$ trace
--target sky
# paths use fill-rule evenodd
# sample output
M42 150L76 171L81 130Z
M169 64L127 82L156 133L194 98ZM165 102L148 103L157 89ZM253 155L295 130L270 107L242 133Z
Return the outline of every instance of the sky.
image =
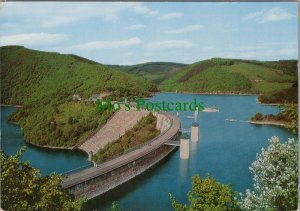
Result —
M188 3L162 2L158 3L150 2L143 3L139 2L51 2L40 3L28 2L10 2L0 5L0 45L21 45L32 49L78 55L105 64L113 64L128 65L154 61L163 61L185 63L190 64L198 61L215 57L265 60L298 59L298 18L296 2L242 3L206 3L200 2Z

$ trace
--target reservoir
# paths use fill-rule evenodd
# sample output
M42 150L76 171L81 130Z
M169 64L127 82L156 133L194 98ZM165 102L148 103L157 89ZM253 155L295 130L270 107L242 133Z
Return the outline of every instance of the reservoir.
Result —
M203 176L208 173L221 182L226 184L231 183L235 191L243 192L248 188L252 188L252 176L249 170L249 166L255 159L261 148L268 146L268 137L277 136L283 141L296 136L284 128L265 125L256 126L245 121L258 112L265 114L278 113L279 108L275 106L267 106L256 103L257 96L209 95L162 93L151 98L151 102L162 101L175 101L190 102L196 97L198 102L203 102L206 108L217 108L220 112L199 112L198 122L199 126L199 143L190 143L190 160L181 160L179 156L179 150L175 151L160 163L143 174L111 191L88 202L88 210L110 210L113 201L117 201L122 210L173 210L169 197L169 193L173 194L177 200L183 203L187 203L187 194L191 187L191 177L196 174ZM87 165L87 156L77 152L54 150L47 150L29 146L22 160L30 160L32 165L40 169L44 175L53 171L61 173ZM25 145L20 127L6 123L7 117L15 109L10 107L1 107L1 115L2 149L9 154L15 154L21 146ZM194 113L190 111L179 112L182 129L188 133L194 120ZM226 121L226 119L233 119L238 121Z
M42 175L46 175L52 172L63 173L67 172L71 170L89 165L86 155L80 152L76 152L68 150L59 150L39 148L31 145L25 144L24 139L22 135L22 129L18 126L13 124L9 124L7 121L8 116L13 112L14 112L16 108L10 107L1 107L1 148L6 154L13 155L23 146L26 146L27 148L22 158L23 162L29 160L33 166L41 170Z

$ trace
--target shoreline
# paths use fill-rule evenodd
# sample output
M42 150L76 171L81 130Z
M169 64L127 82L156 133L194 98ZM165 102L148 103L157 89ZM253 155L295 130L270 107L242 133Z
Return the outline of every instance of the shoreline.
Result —
M31 143L25 141L25 143L31 145L35 147L47 149L63 150L73 150L73 148L71 147L63 147L55 146L43 145L45 146L38 145Z
M218 91L212 92L188 92L184 91L180 92L168 91L162 91L160 92L155 92L154 95L157 93L168 93L185 94L194 94L211 95L232 95L249 96L258 96L261 94L247 93L243 93L227 92Z
M220 91L212 92L179 92L165 91L162 91L158 92L153 92L151 93L151 97L149 99L153 96L160 94L166 93L187 94L192 94L197 95L195 94L208 95L217 95L246 96L259 96L259 94L248 93L244 93L224 92ZM31 145L35 147L47 149L67 150L71 150L78 149L78 145L79 145L83 144L80 142L78 143L73 146L64 146L66 147L60 146L52 146L46 145L42 146L37 144L35 144L28 142L24 139L25 144L27 144ZM263 125L269 125L284 126L284 123L271 122L265 121L248 121L252 124ZM20 108L23 106L21 105L0 104L1 107L11 107ZM258 104L269 106L278 106L283 104L268 104L257 101ZM20 127L22 131L23 129L18 123L14 122L8 122L10 123ZM90 134L95 134L98 130L102 128L101 125L100 127L95 130L95 131ZM147 99L149 98L144 98Z
M248 121L249 123L257 125L269 125L280 126L284 127L285 125L286 124L282 122L270 121Z
M0 104L1 107L11 107L20 108L23 106L21 105L16 105L4 104Z
M65 147L53 146L45 145L43 146L31 143L32 142L28 142L24 139L24 143L35 147L49 149L54 149L69 150L73 150L73 147ZM21 130L23 130L23 129L20 125L19 123L10 121L6 121L10 124L16 125L16 126L20 127ZM24 138L24 136L22 137Z
M73 148L74 147L70 147L54 146L44 145L44 146L36 144L29 142L28 142L24 139L24 135L23 137L25 146L26 145L27 145L38 148L43 149L58 150L69 150L67 151L71 150L72 152ZM20 127L20 125L16 124L16 125Z
M277 103L268 103L270 104L266 103L262 103L258 101L256 103L266 106L280 106L285 104Z

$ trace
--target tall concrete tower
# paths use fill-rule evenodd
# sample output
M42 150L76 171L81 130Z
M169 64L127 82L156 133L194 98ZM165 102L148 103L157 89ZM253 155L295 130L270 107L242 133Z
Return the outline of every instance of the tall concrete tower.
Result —
M199 113L198 108L196 108L194 116L194 122L191 127L191 141L194 142L198 142L199 138L199 124L197 123L198 121L198 115Z
M190 152L189 154L190 149L189 138L188 134L184 133L180 136L180 158L183 159L189 159L189 156Z
M88 161L91 162L92 162L93 156L93 152L91 150L89 154L88 152Z

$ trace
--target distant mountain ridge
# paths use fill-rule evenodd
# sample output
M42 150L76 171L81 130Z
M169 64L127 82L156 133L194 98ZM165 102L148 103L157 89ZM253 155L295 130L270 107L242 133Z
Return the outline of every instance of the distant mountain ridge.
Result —
M169 62L150 62L146 63L133 65L108 65L111 67L125 72L131 74L137 75L148 79L157 84L177 73L184 67L186 66L186 64Z
M297 60L268 61L268 62L249 60L233 59L213 58L211 59L205 60L188 65L169 78L163 81L159 85L159 89L163 91L176 91L183 92L206 93L222 92L225 93L242 93L261 94L260 101L268 103L283 103L284 101L293 102L297 102L297 87L298 83L297 70Z
M93 103L89 101L90 96L107 91L113 94L112 98L117 99L126 97L130 99L149 96L151 92L157 91L157 86L150 81L156 82L160 91L171 91L201 93L217 92L228 93L247 93L260 94L259 101L267 103L279 103L292 102L297 103L298 92L297 61L293 60L266 62L248 60L215 58L194 63L189 65L165 62L154 62L129 66L104 65L88 59L74 55L66 55L58 53L52 53L28 49L21 46L6 46L0 47L1 69L1 104L23 105L17 111L10 116L10 121L18 123L22 127L26 141L39 146L72 146L90 135L99 125L104 124L112 114L105 111L101 113L97 112Z

